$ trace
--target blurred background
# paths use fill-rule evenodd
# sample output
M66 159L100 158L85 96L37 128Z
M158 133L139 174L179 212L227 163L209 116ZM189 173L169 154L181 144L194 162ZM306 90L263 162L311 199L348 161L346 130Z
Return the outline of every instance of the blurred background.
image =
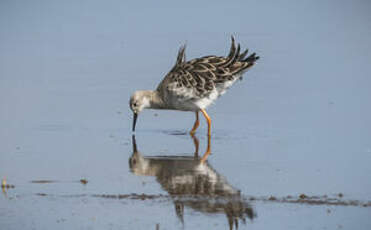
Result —
M0 228L63 229L68 228L93 229L170 229L184 228L227 229L231 226L222 210L212 215L186 205L183 221L179 221L171 199L148 200L134 199L104 199L104 194L153 194L166 196L170 193L153 177L133 174L128 162L133 153L131 131L132 114L128 106L129 96L137 89L154 89L174 64L178 48L186 42L188 59L209 55L225 55L229 52L231 34L244 47L262 57L253 68L207 111L213 120L211 145L212 153L208 160L209 166L245 197L283 197L300 195L336 197L366 205L371 199L371 105L371 71L369 67L371 60L371 3L367 1L218 1L153 2L135 1L19 1L1 0L0 5L0 178L16 187L3 190L0 200ZM250 202L257 216L239 228L317 229L321 228L366 229L371 226L371 206L353 205L312 205L262 201ZM195 114L175 111L145 111L138 119L136 137L139 149L144 156L193 156L194 150L193 140L186 134L192 127ZM206 148L206 122L201 119L201 127L197 133L200 143L200 155ZM45 179L49 183L31 183ZM87 184L78 183L82 179L87 179Z

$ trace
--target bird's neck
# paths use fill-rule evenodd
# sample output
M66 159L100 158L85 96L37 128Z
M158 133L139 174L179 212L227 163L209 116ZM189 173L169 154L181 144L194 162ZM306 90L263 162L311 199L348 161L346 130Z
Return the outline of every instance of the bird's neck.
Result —
M164 109L165 107L165 105L157 90L152 91L150 90L148 91L146 91L146 96L149 100L149 109Z

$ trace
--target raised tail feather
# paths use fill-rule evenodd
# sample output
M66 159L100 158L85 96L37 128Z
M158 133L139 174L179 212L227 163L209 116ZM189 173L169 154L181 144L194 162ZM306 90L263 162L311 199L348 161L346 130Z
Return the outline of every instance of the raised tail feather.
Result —
M255 63L259 58L259 56L256 56L256 53L253 53L246 58L244 57L246 57L248 53L248 49L241 53L239 52L240 50L240 45L239 43L236 49L235 44L235 40L233 36L231 36L231 40L232 40L231 44L231 48L229 53L227 57L227 61L221 65L221 66L225 68L226 67L234 74L243 73L248 69L254 65ZM236 65L233 64L237 62L241 63ZM242 80L242 75L238 79Z
M259 56L256 56L256 53L251 54L251 55L246 58L245 58L248 53L248 49L247 48L244 52L240 53L240 44L237 45L237 47L236 49L235 40L233 36L231 36L231 46L230 51L227 57L226 56L226 61L219 66L224 67L231 67L234 63L239 62L248 62L248 65L245 66L244 69L251 67L259 58Z
M176 65L180 65L182 63L186 62L185 51L186 47L185 43L183 46L181 46L178 52L177 60L176 61Z

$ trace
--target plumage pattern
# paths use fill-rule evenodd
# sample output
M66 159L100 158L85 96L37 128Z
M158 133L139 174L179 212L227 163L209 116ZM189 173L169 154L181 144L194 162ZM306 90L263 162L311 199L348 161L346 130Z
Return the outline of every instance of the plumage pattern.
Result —
M182 46L179 50L175 66L171 70L165 77L158 87L157 90L161 92L164 97L165 102L171 104L171 98L177 98L178 101L182 99L185 101L194 101L210 97L211 102L219 96L228 88L233 84L235 80L242 78L242 74L255 64L259 57L254 53L246 57L248 53L247 48L244 52L240 53L240 44L236 47L234 38L232 36L232 42L229 54L225 57L215 56L207 56L190 60L191 61L186 62L185 57L185 46Z
M234 39L232 35L232 42L229 54L225 57L215 56L207 56L191 60L187 62L185 56L185 46L181 47L178 54L175 65L160 83L156 90L137 90L130 98L130 107L133 112L133 131L135 131L135 127L138 115L143 109L163 109L195 112L196 120L190 134L194 134L199 125L198 115L200 111L204 116L208 125L208 135L210 138L211 132L211 119L205 109L209 106L231 86L237 79L241 79L244 72L251 68L259 58L255 53L248 56L248 49L240 54L240 44L236 47Z

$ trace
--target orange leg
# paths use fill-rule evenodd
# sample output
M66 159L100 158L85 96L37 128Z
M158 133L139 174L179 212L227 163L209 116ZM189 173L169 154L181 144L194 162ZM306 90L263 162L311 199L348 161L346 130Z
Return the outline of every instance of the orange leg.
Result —
M201 159L201 163L204 163L207 159L211 152L211 138L209 134L208 138L208 142L207 149L202 158Z
M197 127L198 129L199 123L199 117L198 112L199 111L195 112L196 116L196 120L192 129L190 132L191 135L193 136L195 134Z
M210 138L211 134L211 120L210 118L204 109L199 110L202 112L204 116L207 121L208 125L208 135Z

